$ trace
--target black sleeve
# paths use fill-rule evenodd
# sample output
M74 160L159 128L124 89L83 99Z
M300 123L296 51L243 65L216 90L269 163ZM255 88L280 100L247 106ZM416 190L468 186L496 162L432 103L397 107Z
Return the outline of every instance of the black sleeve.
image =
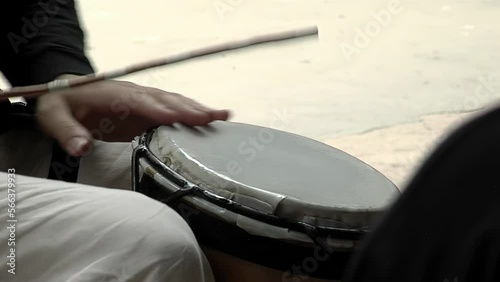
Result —
M377 227L364 241L348 268L344 282L487 282L500 282L500 145L500 131L498 127L500 123L500 107L496 107L493 111L487 112L463 125L449 136L433 153L420 168L404 192Z
M80 25L73 0L12 0L1 3L3 12L0 18L0 69L13 86L21 86L44 83L48 82L63 74L85 75L94 72L92 67L84 52L84 35Z

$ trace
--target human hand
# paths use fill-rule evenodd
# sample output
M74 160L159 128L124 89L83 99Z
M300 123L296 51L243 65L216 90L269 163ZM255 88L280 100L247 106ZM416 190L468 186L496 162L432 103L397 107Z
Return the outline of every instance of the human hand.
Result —
M91 148L93 139L98 139L106 141L129 141L136 136L141 134L151 127L176 123L182 123L189 126L199 126L206 125L215 120L227 120L229 116L228 110L216 110L210 109L193 100L178 94L167 92L153 88L140 86L131 82L105 81L68 89L40 96L37 105L36 114L38 122L43 130L50 136L56 139L71 156L81 156Z

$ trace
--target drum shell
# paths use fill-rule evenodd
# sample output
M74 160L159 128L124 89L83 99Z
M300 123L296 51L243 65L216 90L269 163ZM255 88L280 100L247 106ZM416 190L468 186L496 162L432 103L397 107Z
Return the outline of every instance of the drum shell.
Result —
M231 256L283 272L282 282L304 280L303 276L339 280L361 237L368 232L392 197L399 192L393 183L372 168L346 153L309 139L284 132L274 132L284 140L268 145L268 151L260 163L250 163L243 171L250 173L241 178L236 174L226 174L224 170L235 155L224 148L232 147L240 141L240 137L250 132L262 130L254 126L221 122L209 128L164 127L150 130L134 141L134 152L132 162L133 184L134 190L167 204L184 217L201 244ZM330 189L317 194L310 192L312 187ZM307 193L291 193L293 188L303 191L302 187L309 188ZM307 161L299 162L300 156L305 157ZM290 165L301 168L289 170ZM275 167L282 167L281 171L276 172ZM289 144L287 148L283 149L282 144ZM310 195L324 195L319 198ZM284 175L294 176L283 179Z
M283 272L284 277L290 277L304 275L326 279L340 279L352 253L355 249L355 243L351 248L341 247L330 247L326 250L314 244L302 244L295 242L285 241L267 237L254 235L235 225L228 223L221 219L206 213L186 200L188 196L171 201L167 204L182 216L192 229L199 243L222 252L257 264ZM136 191L157 200L168 198L171 194L148 175L144 174Z

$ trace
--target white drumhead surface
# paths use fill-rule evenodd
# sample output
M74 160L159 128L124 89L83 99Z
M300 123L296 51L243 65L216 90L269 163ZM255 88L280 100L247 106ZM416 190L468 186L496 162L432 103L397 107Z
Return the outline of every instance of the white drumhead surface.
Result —
M358 210L367 210L385 208L399 192L393 183L374 169L361 161L341 151L319 142L300 136L280 131L244 124L225 122L216 122L208 127L187 128L182 126L158 128L156 135L158 140L151 142L150 147L160 146L158 154L162 154L161 158L174 156L177 170L184 176L195 175L196 179L205 177L207 181L200 181L213 185L222 184L214 189L225 188L227 181L214 181L215 177L243 184L239 189L250 189L265 190L280 195L315 205Z

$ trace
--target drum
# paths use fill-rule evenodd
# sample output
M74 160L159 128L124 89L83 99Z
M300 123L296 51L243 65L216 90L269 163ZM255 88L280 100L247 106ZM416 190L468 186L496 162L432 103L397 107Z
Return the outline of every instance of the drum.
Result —
M241 275L239 281L244 281L243 269L260 269L275 272L265 277L278 277L278 281L300 281L306 277L315 277L323 279L339 279L351 254L356 248L363 235L371 230L374 223L399 194L397 187L380 173L368 165L344 152L321 143L298 135L262 127L232 122L215 122L206 127L162 126L151 130L135 139L132 168L134 190L167 204L177 211L188 222L201 245L206 246L211 254L215 249L224 262L211 261L212 267L221 268L232 266L231 272ZM228 258L234 258L238 263L228 263ZM239 263L247 264L241 269L236 269ZM213 269L217 274L225 270Z

